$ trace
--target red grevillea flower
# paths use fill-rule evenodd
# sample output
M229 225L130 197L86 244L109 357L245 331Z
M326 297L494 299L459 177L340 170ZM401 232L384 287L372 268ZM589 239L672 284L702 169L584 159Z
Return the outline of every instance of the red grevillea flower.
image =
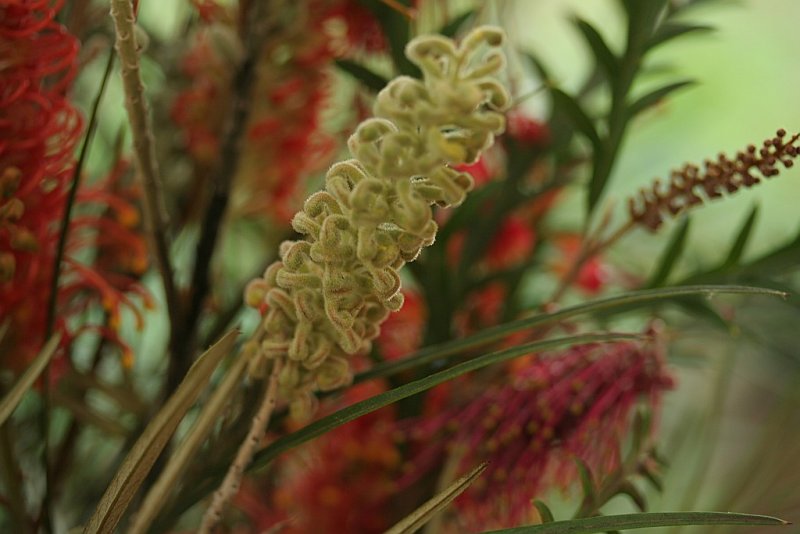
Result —
M584 263L578 272L574 282L577 288L589 295L594 295L600 292L606 285L610 278L608 266L600 256L594 256ZM581 237L576 234L562 234L556 237L554 241L561 257L553 265L555 273L563 277L568 273L573 262L577 260L582 246Z
M339 3L331 0L306 0L306 16L287 19L271 32L258 59L257 75L230 208L239 216L269 214L272 220L287 224L302 201L299 189L302 179L325 167L333 151L334 141L321 129L321 115L328 98L329 75L326 69L337 56L326 29L327 23L336 16ZM182 131L199 178L206 176L217 164L225 120L228 112L234 69L242 52L241 41L234 24L236 17L221 8L211 9L212 2L204 1L202 5L205 17L217 16L216 20L205 22L193 36L191 46L183 60L183 70L189 83L173 104L172 118Z
M520 145L529 147L534 146L543 146L550 142L550 132L547 124L534 119L527 116L518 111L508 113L506 135Z
M420 451L404 484L447 461L447 456L455 455L463 472L486 460L491 461L486 472L456 503L458 512L456 521L465 529L492 528L516 524L534 516L529 500L548 486L568 487L577 477L573 458L582 459L600 480L619 464L619 445L629 426L630 413L637 399L645 397L653 407L658 404L660 393L672 385L659 349L630 342L576 346L562 353L542 355L526 366L513 372L508 384L487 389L461 406L442 413L437 417L415 423L410 432L412 441L420 444Z
M9 332L3 340L4 367L21 370L43 343L56 251L68 188L74 172L73 150L81 134L82 121L78 111L65 99L65 92L74 77L78 43L54 18L62 3L42 1L0 5L0 48L2 84L0 88L0 321L10 321ZM62 347L84 329L70 333L67 323L76 301L73 296L81 294L81 311L99 296L104 307L113 312L121 304L130 304L119 291L130 289L132 285L101 276L96 270L72 259L69 254L85 248L85 229L91 227L100 240L120 238L128 253L138 250L130 245L142 241L130 232L120 232L118 226L97 215L75 218L71 228L75 231L67 245L56 326L62 333ZM129 223L136 225L136 209L129 203L103 190L94 192L90 189L79 194L79 200L96 201ZM86 300L86 289L90 289L91 300Z
M381 331L375 342L385 360L396 360L408 355L417 350L422 344L427 315L427 311L423 299L415 292L408 290L403 290L404 300L402 308L396 312L391 314L381 326Z
M314 532L319 534L358 533L368 534L382 532L389 528L394 520L390 503L395 490L394 481L397 477L401 463L401 455L395 437L394 411L391 407L372 413L339 427L317 440L293 452L282 466L270 505L265 505L264 491L251 487L237 498L237 504L249 517L253 530L265 531L279 523L284 525L281 532L291 534ZM374 381L354 386L345 393L344 404L351 404L382 392L384 388Z
M64 99L64 91L74 77L74 65L79 43L54 19L58 6L43 1L0 5L0 54L2 58L0 98L0 320L10 320L10 330L3 344L18 350L2 350L9 358L1 364L20 369L41 345L60 219L73 164L73 149L80 135L82 122L77 110Z

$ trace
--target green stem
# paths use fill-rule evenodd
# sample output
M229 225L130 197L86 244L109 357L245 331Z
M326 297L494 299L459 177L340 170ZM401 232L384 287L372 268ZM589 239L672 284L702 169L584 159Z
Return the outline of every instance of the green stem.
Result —
M50 286L48 302L46 326L44 339L49 339L54 331L57 307L59 281L68 238L71 215L73 210L83 168L85 164L98 121L98 110L104 94L113 64L114 53L112 49L109 54L101 83L92 106L86 133L73 172L70 188L68 192L60 229ZM50 526L50 512L52 497L52 476L49 458L50 438L49 434L51 405L49 364L43 373L42 392L43 405L42 409L41 422L43 438L43 464L45 472L45 492L42 505L42 518L45 525Z

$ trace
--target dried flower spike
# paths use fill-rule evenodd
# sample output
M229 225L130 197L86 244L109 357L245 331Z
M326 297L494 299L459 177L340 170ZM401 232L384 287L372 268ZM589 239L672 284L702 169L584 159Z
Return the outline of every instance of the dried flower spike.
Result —
M679 171L672 171L667 190L663 190L660 180L656 180L651 188L641 190L638 197L632 197L628 199L630 217L633 223L655 230L663 223L665 217L673 217L679 213L695 205L703 203L704 198L711 199L734 193L741 187L751 187L761 181L761 177L770 178L780 173L778 163L785 168L791 168L795 159L800 153L800 148L797 144L800 134L795 134L786 141L786 130L780 129L773 138L765 140L760 150L751 144L745 151L739 151L733 160L721 153L716 161L706 160L703 171L695 165L687 164Z
M347 143L354 159L336 164L327 173L325 190L312 195L292 221L294 229L305 236L303 240L283 242L280 252L281 260L268 267L263 278L252 281L245 300L264 312L263 329L250 343L251 371L258 376L266 371L272 358L287 359L280 376L281 396L291 399L294 416L308 416L313 408L313 391L334 389L348 384L352 376L348 356L366 351L389 313L403 306L398 270L433 242L437 230L430 205L449 206L461 203L473 184L472 177L452 167L474 162L504 128L503 110L509 102L506 91L493 76L504 66L504 57L497 49L504 37L499 29L480 27L468 35L459 46L443 36L423 36L410 42L405 53L423 72L424 80L399 76L378 95L373 118L364 121Z

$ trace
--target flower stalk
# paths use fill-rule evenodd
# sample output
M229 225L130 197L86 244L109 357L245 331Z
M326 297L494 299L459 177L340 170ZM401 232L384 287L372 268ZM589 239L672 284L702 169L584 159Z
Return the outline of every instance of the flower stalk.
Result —
M180 303L175 285L168 246L164 232L168 227L168 217L163 199L161 181L156 160L153 134L139 68L139 46L136 39L135 16L131 0L111 0L111 16L114 22L116 37L115 45L120 61L122 78L126 101L126 107L132 134L135 155L145 194L143 196L143 208L145 216L145 226L163 283L167 305L173 327L173 344L176 340L174 334L175 325L181 316Z
M505 35L497 28L481 27L470 33L459 46L443 36L424 36L409 42L406 56L423 71L423 81L404 76L395 79L377 96L373 117L361 123L347 144L354 159L336 164L327 173L325 190L311 195L291 224L305 239L281 243L280 259L247 286L245 301L264 313L262 324L244 348L252 377L271 376L266 401L273 405L276 398L288 400L293 418L307 420L316 410L315 392L334 390L352 382L351 356L367 352L380 331L380 324L403 304L399 269L434 241L437 228L431 208L434 204L444 207L460 204L474 184L470 175L456 170L452 166L475 162L506 125L501 111L509 104L508 94L493 76L504 67L504 57L498 49ZM257 415L249 433L204 517L201 532L209 532L218 521L224 504L237 490L245 467L249 464L269 419Z

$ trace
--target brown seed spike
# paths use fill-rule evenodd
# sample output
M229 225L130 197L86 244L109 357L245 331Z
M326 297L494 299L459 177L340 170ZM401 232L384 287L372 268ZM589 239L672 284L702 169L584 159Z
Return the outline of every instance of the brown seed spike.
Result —
M662 223L665 217L673 217L691 207L703 203L703 198L712 199L734 193L743 187L750 187L761 182L760 177L769 178L780 174L778 162L785 168L793 167L794 161L800 154L800 134L794 134L786 140L787 132L782 128L776 131L776 137L766 139L759 148L751 144L731 158L722 153L718 154L716 161L704 160L702 171L697 165L687 164L679 170L674 170L670 175L668 192L663 192L661 182L656 180L650 187L629 199L629 217L632 222L655 231Z

